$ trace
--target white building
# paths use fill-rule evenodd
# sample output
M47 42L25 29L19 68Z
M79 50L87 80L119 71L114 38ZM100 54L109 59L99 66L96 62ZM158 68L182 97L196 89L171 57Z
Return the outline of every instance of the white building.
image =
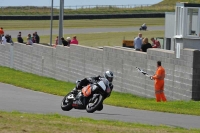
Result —
M200 51L200 4L186 3L177 3L176 6L175 12L166 12L165 15L165 36L164 49L172 50L176 50L177 46L180 48L188 48L199 49Z

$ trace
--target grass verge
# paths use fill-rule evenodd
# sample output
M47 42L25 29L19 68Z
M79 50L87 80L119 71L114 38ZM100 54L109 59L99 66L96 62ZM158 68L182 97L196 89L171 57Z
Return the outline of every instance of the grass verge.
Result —
M174 127L169 127L161 125L157 126L146 125L142 124L126 123L117 121L99 120L99 121L88 118L74 118L66 116L62 116L57 114L50 114L46 115L38 114L31 114L15 112L6 112L0 111L0 132L7 133L19 133L23 132L46 133L50 133L48 132L55 133L75 133L79 132L84 133L116 133L131 133L135 132L140 133L169 133L167 132L174 133L199 133L200 131L199 129L186 129Z
M64 20L63 23L63 28L91 28L104 27L102 28L109 27L125 27L138 26L138 28L144 23L146 23L148 27L149 26L155 26L164 25L165 18L126 18L122 19L99 19L75 20ZM50 20L0 20L1 27L3 27L6 33L6 30L23 30L36 29L34 30L43 29L49 29L50 27ZM53 23L53 28L58 28L59 26L59 22L58 20L54 20Z
M113 92L111 96L109 98L105 100L105 104L124 107L131 108L147 110L166 112L181 114L185 114L196 115L200 116L200 102L190 101L184 102L186 101L171 101L164 103L156 103L154 99L144 98L138 97L131 94L120 93L118 92ZM48 93L63 96L73 88L75 84L62 81L59 81L51 78L43 77L36 75L19 71L5 67L0 67L0 82L6 83L25 88L37 91L45 92Z

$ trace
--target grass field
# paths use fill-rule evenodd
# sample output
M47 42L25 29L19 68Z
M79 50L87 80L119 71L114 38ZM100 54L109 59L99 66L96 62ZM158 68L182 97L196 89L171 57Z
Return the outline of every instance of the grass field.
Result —
M15 112L11 112L9 113L0 111L0 132L3 133L22 133L26 132L35 133L189 133L199 133L200 129L186 129L175 127L168 127L163 125L155 126L140 124L130 123L126 123L117 121L99 120L99 121L87 118L75 118L64 116L63 116L56 114L43 115L41 114L30 114Z
M80 6L74 7L77 9L71 9L68 7L64 7L68 9L64 9L64 14L107 14L126 13L144 13L155 12L159 12L174 11L174 6L165 4L163 5L136 5L133 7L124 6L118 7L114 5L108 6L98 6L88 7ZM28 6L30 7L23 6L25 7L6 7L1 9L0 15L50 15L51 11L51 8L49 7L36 7ZM59 15L59 10L58 8L54 8L53 13L54 11L54 15Z
M174 5L178 2L183 2L194 3L198 3L199 5L200 1L200 0L185 0L187 1L181 0L163 0L157 4L155 5L163 5L167 4L168 5Z
M164 103L158 103L153 99L144 98L132 95L133 94L128 94L116 92L113 92L110 97L105 100L105 104L124 107L131 108L146 110L175 113L180 114L185 114L196 115L200 116L200 102L190 101L185 102L183 101L171 101ZM64 96L68 92L70 91L74 88L75 84L62 81L60 81L50 78L43 77L36 75L28 73L26 73L18 71L8 68L4 67L0 67L0 82L6 83L25 88L37 91L39 91L56 95Z
M63 23L63 28L86 28L111 27L125 27L140 26L144 23L146 23L148 27L149 26L157 26L164 25L165 19L163 18L128 18L124 19L106 19L82 20L64 20ZM22 30L37 29L35 30L42 29L50 29L50 20L29 20L25 21L19 20L0 20L0 27L3 27L6 33L7 30ZM58 20L54 20L53 23L53 28L58 28L59 26L59 22Z

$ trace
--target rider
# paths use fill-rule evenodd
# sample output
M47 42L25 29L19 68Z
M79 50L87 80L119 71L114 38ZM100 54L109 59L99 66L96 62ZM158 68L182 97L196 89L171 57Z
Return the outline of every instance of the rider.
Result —
M142 24L141 28L145 30L147 29L147 27L145 23L143 24Z
M85 78L78 82L76 86L72 91L72 93L77 93L77 91L82 89L84 85L85 86L86 86L90 83L93 83L98 81L102 79L101 78L106 78L109 82L109 87L111 90L109 94L106 96L109 97L112 91L113 87L112 80L113 82L113 77L114 77L112 72L110 71L106 71L103 76L103 77L100 76L94 77Z

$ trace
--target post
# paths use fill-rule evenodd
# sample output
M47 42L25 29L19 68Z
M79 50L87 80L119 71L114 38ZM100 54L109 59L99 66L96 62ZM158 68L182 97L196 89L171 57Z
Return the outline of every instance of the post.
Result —
M52 0L51 9L51 21L50 34L50 44L52 47L52 35L53 21L53 0Z
M191 33L192 29L192 23L193 11L191 8L189 11L189 33Z
M62 45L61 37L63 37L63 16L64 4L64 0L60 0L60 8L59 21L59 33L58 44L61 45Z

